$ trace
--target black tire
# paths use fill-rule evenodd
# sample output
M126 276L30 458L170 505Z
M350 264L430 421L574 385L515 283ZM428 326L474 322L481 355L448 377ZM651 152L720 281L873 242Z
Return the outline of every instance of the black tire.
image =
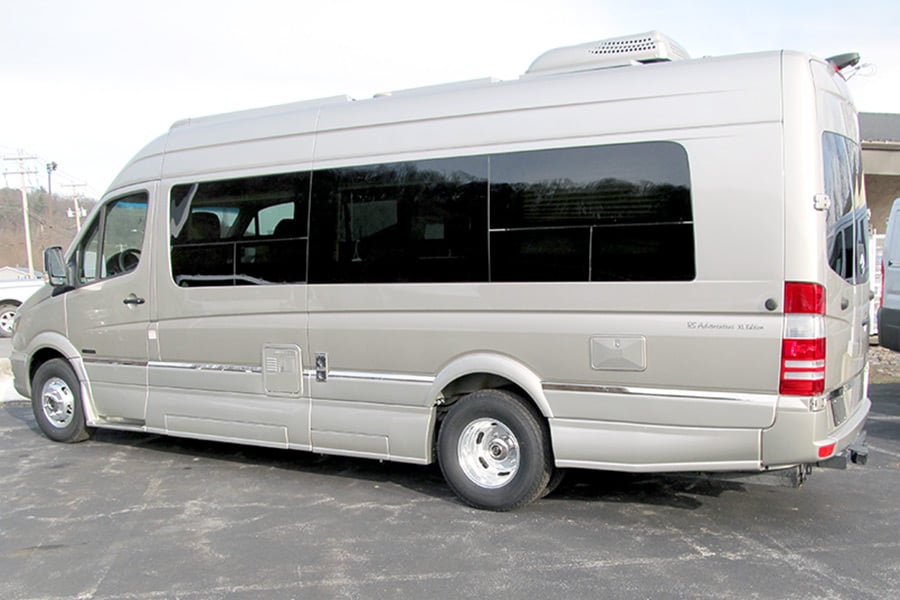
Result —
M541 494L542 498L552 494L557 489L564 479L568 471L562 468L554 468L549 481L546 487Z
M12 325L18 306L18 305L10 303L0 304L0 337L7 338L12 336Z
M477 508L498 511L507 511L521 507L540 497L550 481L553 462L546 425L541 416L520 397L502 390L481 390L467 395L451 407L440 428L437 447L440 466L447 483L463 502Z
M51 359L39 367L32 382L32 407L35 418L40 428L47 437L59 442L73 443L86 440L91 436L92 430L86 426L79 382L73 370L64 359Z

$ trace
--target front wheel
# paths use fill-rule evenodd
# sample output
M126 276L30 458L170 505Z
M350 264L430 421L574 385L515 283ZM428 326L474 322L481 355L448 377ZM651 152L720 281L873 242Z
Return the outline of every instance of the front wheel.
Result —
M547 487L553 468L553 464L546 425L538 414L518 396L502 390L482 390L467 395L452 406L442 423L438 436L438 461L448 485L466 503L477 508L500 511L516 509L538 498Z
M61 359L51 359L39 367L32 383L32 407L35 418L41 430L51 439L61 442L79 442L90 438L91 430L86 427L80 390L80 384L74 372L67 362Z

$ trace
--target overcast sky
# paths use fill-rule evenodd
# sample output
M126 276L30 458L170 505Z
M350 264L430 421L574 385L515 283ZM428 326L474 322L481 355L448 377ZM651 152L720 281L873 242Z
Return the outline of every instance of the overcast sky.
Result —
M900 3L895 0L752 0L643 0L636 2L597 0L455 0L451 2L375 0L280 1L175 0L0 0L0 157L24 153L40 157L29 164L42 172L31 177L29 184L46 187L46 161L60 164L53 181L54 192L66 193L65 184L86 182L85 195L98 198L129 158L178 119L341 94L363 99L380 92L490 76L506 79L517 78L540 53L552 48L657 29L676 39L694 57L787 48L828 56L856 50L872 66L869 76L856 75L850 83L859 111L900 113ZM16 170L16 163L4 162L0 171Z

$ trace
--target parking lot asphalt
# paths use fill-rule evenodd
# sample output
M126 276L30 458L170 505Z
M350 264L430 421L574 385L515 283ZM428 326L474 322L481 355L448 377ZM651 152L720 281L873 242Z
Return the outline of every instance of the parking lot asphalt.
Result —
M867 466L816 471L800 490L687 477L572 471L555 493L515 513L481 512L461 504L443 483L439 469L102 430L89 442L72 445L53 443L40 433L26 401L0 403L0 599L11 599L420 598L498 597L511 598L900 598L900 384L871 386L873 407L868 426L871 452Z

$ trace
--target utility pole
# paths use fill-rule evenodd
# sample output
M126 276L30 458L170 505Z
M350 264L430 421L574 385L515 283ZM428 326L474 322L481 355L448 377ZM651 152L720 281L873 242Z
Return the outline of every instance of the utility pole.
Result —
M76 220L76 234L81 228L81 217L84 216L83 210L80 206L79 201L80 193L79 188L85 187L87 184L69 184L64 187L72 188L72 196L74 207L74 212L70 208L69 215L70 217L74 216Z
M19 156L15 157L4 157L4 161L17 161L18 165L18 171L10 172L6 172L9 174L17 174L21 175L21 196L22 200L25 235L26 250L28 266L28 273L30 278L34 278L35 276L32 252L28 203L26 185L26 175L35 174L35 170L25 170L25 160L36 160L37 156L25 156L20 152Z
M58 165L56 162L52 161L46 164L48 188L47 217L47 224L52 227L53 221L53 209L52 180L52 173L57 169Z

